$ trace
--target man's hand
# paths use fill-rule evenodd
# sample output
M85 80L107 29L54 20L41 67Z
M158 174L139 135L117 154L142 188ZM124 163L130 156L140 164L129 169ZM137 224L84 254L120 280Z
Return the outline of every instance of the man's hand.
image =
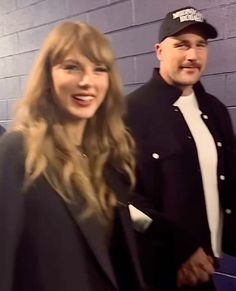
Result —
M178 287L185 286L185 285L190 286L195 286L198 284L208 282L214 271L214 265L213 267L214 262L212 257L206 255L204 251L200 246L189 259L182 264L177 273L177 283Z

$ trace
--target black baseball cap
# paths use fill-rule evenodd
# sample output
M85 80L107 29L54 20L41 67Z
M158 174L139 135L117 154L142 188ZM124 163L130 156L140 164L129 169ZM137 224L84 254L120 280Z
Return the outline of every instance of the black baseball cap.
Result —
M208 23L201 12L194 8L189 6L190 7L185 7L168 13L164 19L161 25L159 32L159 42L161 42L166 38L170 36L173 36L177 34L182 30L192 25L199 27L203 32L207 39L210 38L216 38L218 34L218 33L215 27Z

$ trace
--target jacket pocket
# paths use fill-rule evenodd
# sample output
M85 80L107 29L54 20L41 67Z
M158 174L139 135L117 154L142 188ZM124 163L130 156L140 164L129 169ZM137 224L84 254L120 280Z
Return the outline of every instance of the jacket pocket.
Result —
M173 158L181 152L181 147L178 141L173 133L167 133L165 134L157 135L143 143L143 146L140 151L140 156L143 161L148 161L152 160L158 162L156 161L160 161Z

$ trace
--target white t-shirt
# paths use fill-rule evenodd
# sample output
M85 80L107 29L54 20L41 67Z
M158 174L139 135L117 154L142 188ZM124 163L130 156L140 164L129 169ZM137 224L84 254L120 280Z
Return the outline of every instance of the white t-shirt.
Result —
M197 100L194 92L187 96L180 96L179 99L172 105L178 106L184 117L187 124L192 135L196 145L201 172L206 206L209 227L211 232L211 238L212 248L215 256L217 257L221 256L222 251L221 247L222 233L222 216L220 207L218 187L217 174L217 169L218 157L215 142L210 132L202 119L202 113L199 108Z

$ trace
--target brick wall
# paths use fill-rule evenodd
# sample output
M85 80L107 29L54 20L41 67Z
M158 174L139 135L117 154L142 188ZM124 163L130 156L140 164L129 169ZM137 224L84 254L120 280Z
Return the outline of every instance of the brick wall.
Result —
M137 87L150 78L152 68L158 64L153 52L153 46L157 39L160 22L167 11L187 5L192 5L204 12L210 22L214 24L219 30L219 37L209 43L210 54L208 68L202 80L208 91L218 96L227 106L230 112L236 130L236 52L236 0L104 0L0 0L0 123L7 128L11 120L12 110L17 99L22 96L25 83L33 61L42 42L47 34L58 22L68 19L85 20L95 25L109 36L112 42L127 93Z

